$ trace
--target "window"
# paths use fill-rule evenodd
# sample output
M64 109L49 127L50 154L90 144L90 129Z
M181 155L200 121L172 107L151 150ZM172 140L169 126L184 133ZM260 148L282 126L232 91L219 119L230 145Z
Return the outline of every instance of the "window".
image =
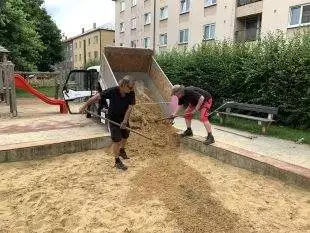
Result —
M82 44L80 40L79 45L79 47L80 49Z
M144 24L147 25L151 23L151 13L145 13L144 16Z
M137 0L132 0L132 6L136 6L137 4Z
M123 43L120 43L120 46L123 47Z
M190 4L190 0L180 0L180 14L181 14L189 12Z
M94 36L94 44L98 44L98 36Z
M310 23L310 4L306 5L304 5L291 7L290 12L290 25L293 26L297 26L301 25L308 24Z
M167 33L163 34L161 34L159 40L160 38L160 46L166 46L167 44Z
M88 57L90 60L91 56L91 52L88 53Z
M131 47L136 48L136 41L131 41Z
M69 50L72 51L73 47L73 45L71 43L69 46Z
M77 55L75 55L75 61L77 61Z
M77 49L77 41L75 44L75 48Z
M122 23L124 22L120 23L120 32L124 32L124 23Z
M150 45L150 39L151 38L147 37L145 38L144 39L144 48L148 48Z
M188 29L182 29L184 30L180 30L179 33L179 42L180 44L187 43L188 43Z
M136 18L132 18L131 21L131 27L132 31L134 29L136 29Z
M205 0L205 7L211 6L216 4L216 0Z
M88 41L88 45L92 44L91 43L91 39L89 37Z
M94 58L97 59L98 57L98 51L95 51L94 54Z
M168 18L168 6L167 6L160 8L160 20L163 20Z
M81 54L79 54L79 61L81 61Z
M215 38L215 24L206 24L208 25L204 25L204 34L203 36L204 40L210 40Z
M125 1L121 1L120 4L120 12L123 12L125 9Z

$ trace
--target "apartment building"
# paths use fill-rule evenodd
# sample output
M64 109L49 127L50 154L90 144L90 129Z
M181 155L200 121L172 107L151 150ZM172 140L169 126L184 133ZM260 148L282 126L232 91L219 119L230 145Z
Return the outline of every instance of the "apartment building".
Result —
M66 39L63 42L63 48L64 60L62 65L67 68L72 69L74 65L73 64L73 39L64 38Z
M279 30L289 34L301 29L310 27L310 0L113 0L115 3L115 21L116 25L115 40L117 46L154 48L158 51L173 47L190 47L203 41L214 40L245 41L251 41L259 39L262 35Z
M65 59L72 61L74 69L80 69L84 68L86 64L90 61L95 60L100 60L103 55L105 46L113 46L115 43L115 33L114 28L103 26L97 28L95 22L92 29L87 31L83 27L81 34L74 37L68 39L64 41L65 47Z

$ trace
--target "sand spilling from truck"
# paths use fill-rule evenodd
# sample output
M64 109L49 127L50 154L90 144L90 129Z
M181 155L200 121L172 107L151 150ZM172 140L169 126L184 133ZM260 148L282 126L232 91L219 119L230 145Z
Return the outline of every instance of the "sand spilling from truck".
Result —
M241 221L237 215L224 208L219 201L211 197L212 189L205 178L204 178L196 171L188 166L177 157L180 153L178 136L176 131L168 121L155 122L155 120L164 117L159 105L144 105L140 103L154 102L154 97L144 86L142 82L136 83L137 103L132 113L131 122L132 125L140 125L140 132L149 136L160 146L154 146L153 143L142 138L137 135L132 134L128 141L127 150L130 156L138 157L140 159L149 159L149 165L140 171L133 179L133 187L129 195L129 199L134 203L138 203L142 201L149 200L158 199L164 203L171 213L170 218L176 219L179 226L184 232L248 232L246 224Z
M159 106L136 105L131 124L136 124L137 130L166 144L165 146L154 148L149 141L131 133L127 150L131 159L124 162L130 167L126 172L116 170L113 166L113 157L102 150L83 152L55 157L45 160L0 164L0 232L113 232L117 233L124 232L140 233L153 232L300 232L310 232L310 192L286 185L279 181L268 178L237 168L222 163L194 152L180 149L173 128L167 122L155 123L151 121L161 117ZM151 95L146 94L138 97L137 103L151 99Z

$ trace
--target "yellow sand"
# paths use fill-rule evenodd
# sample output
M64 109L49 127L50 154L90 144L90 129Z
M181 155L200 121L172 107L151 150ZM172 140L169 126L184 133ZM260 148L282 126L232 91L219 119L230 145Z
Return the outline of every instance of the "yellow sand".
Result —
M243 232L310 232L310 192L291 186L287 186L282 182L227 165L206 156L179 148L174 129L166 121L155 125L154 120L161 117L159 106L138 105L132 115L131 123L142 133L152 137L161 146L154 146L154 143L133 133L128 141L127 152L131 159L124 162L130 167L126 172L116 170L113 166L113 157L108 150L99 150L60 156L46 160L0 164L0 232L142 232ZM152 98L149 92L137 84L139 97L137 101L141 103Z

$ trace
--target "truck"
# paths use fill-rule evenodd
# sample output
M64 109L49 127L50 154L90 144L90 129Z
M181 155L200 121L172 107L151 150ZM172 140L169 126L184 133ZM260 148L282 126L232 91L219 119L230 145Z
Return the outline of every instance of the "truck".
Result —
M121 79L126 75L130 75L134 81L142 82L146 88L148 88L154 97L156 102L161 103L160 106L164 115L170 114L170 108L166 103L170 101L172 84L162 70L156 61L153 51L149 49L138 48L112 47L105 47L100 66L91 67L87 70L74 70L70 72L64 86L63 91L64 98L68 104L69 112L71 112L70 107L70 102L79 99L86 99L97 93L99 91L112 87L117 86L120 79ZM91 111L98 112L99 105L90 106Z

